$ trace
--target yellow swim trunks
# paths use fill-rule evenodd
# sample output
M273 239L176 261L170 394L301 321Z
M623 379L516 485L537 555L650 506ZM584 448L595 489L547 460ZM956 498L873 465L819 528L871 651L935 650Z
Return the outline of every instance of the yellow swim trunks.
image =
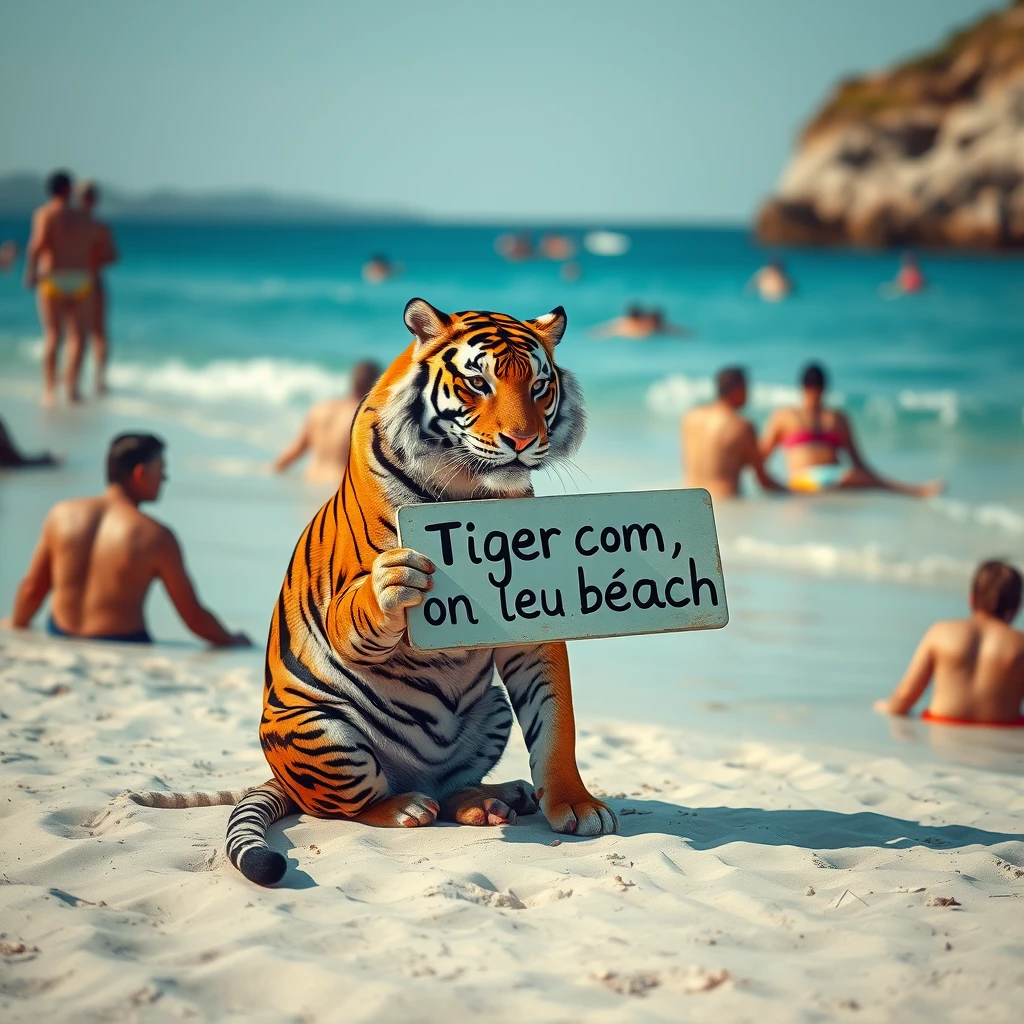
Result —
M39 283L40 292L49 298L80 300L87 298L92 291L92 279L90 273L83 271L53 271L44 276Z

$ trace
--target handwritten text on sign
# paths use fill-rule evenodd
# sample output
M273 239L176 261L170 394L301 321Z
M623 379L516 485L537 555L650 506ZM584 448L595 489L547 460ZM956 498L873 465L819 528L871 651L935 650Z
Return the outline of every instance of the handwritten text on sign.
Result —
M729 621L711 499L703 488L458 502L403 506L398 513L400 544L424 554L435 563L434 585L423 604L407 612L412 646L422 649L510 645L551 640L719 628Z

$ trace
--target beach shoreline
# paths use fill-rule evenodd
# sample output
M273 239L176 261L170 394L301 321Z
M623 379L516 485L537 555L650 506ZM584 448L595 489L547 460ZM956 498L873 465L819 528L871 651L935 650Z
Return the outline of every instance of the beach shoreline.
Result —
M227 807L159 811L116 800L124 789L215 790L259 783L269 774L256 738L261 675L253 657L56 641L34 634L0 633L0 769L4 784L0 854L0 1008L6 1020L329 1020L458 1019L484 1010L491 1019L595 1020L821 1020L855 1014L870 1020L1014 1020L1018 1004L1024 887L1024 801L1015 777L959 766L942 766L835 748L824 758L803 744L743 740L662 726L584 720L578 729L580 773L619 813L621 834L590 839L555 835L539 815L502 830L440 825L420 830L379 830L349 822L290 817L271 830L271 844L286 853L290 867L281 887L264 891L245 881L222 852ZM510 779L528 774L522 737L516 731L495 776Z

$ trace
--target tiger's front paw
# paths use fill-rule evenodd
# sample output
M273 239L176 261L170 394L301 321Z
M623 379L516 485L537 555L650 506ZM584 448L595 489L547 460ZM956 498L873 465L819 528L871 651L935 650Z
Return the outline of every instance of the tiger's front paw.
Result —
M587 836L615 833L618 826L615 814L606 804L590 795L585 789L569 794L560 794L550 790L542 791L541 808L553 830L557 832Z
M385 624L397 632L405 628L405 610L423 603L426 594L433 586L431 575L435 570L435 565L425 556L409 548L396 548L382 553L376 557L372 565L370 583L374 596L383 615Z

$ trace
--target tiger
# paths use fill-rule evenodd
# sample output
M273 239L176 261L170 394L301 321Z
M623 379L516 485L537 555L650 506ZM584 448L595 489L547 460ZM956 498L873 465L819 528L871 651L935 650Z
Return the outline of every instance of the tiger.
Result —
M266 843L270 824L295 812L382 827L424 827L438 820L481 826L514 824L519 816L542 811L554 832L591 836L617 831L615 813L587 790L578 771L569 666L565 642L481 649L417 650L408 642L406 612L426 600L435 566L421 553L397 546L396 511L401 505L485 497L508 498L532 496L531 473L577 452L586 428L582 394L574 376L554 362L554 351L568 324L562 306L531 321L487 311L443 312L419 297L405 306L404 322L414 339L386 370L354 414L347 468L338 490L316 514L298 540L272 616L264 672L264 701L258 736L273 777L255 789L223 796L235 805L227 824L227 853L232 863L252 882L271 886L285 875L286 858ZM500 759L510 736L513 711L525 737L532 779L494 785L482 781ZM137 802L180 807L176 794L135 794Z

